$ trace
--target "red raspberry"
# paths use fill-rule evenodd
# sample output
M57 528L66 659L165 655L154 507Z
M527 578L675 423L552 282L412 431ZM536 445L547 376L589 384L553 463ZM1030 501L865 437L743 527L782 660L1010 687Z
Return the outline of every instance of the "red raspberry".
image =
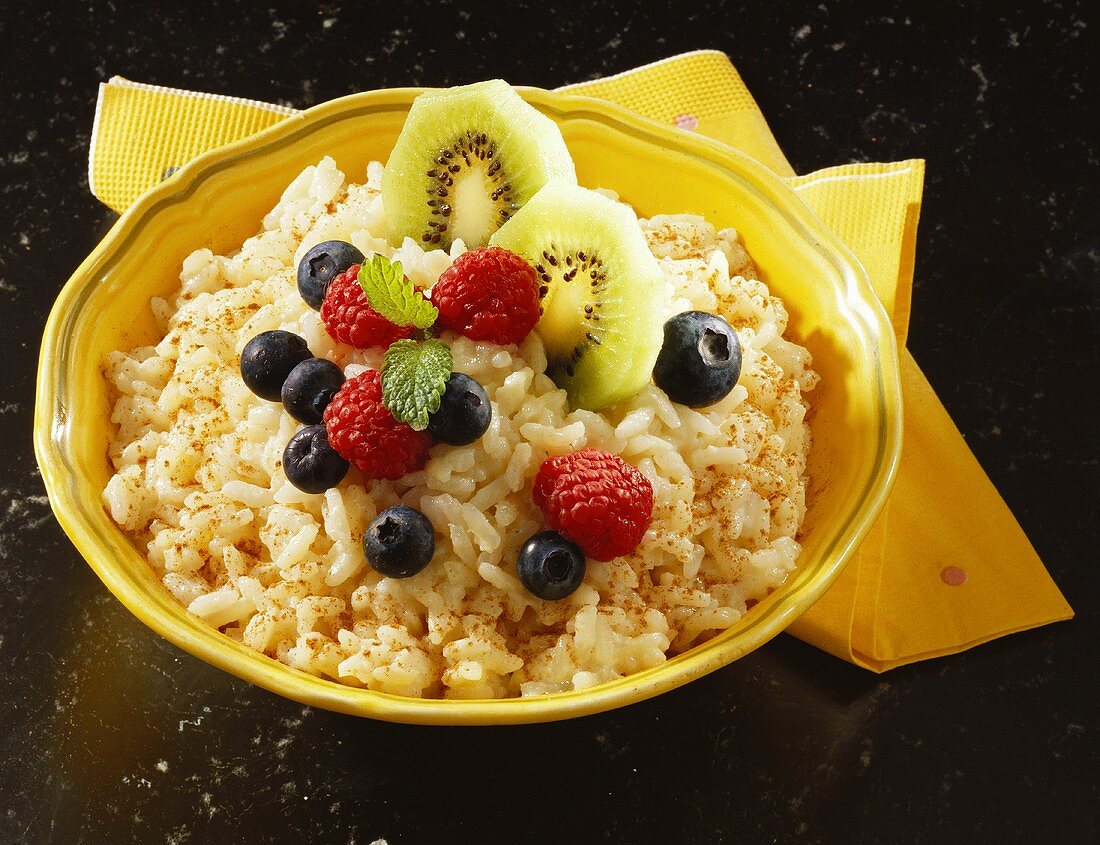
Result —
M537 474L532 499L545 515L549 526L581 547L588 557L604 561L629 553L638 545L649 526L653 507L652 485L637 469L613 454L598 449L585 449L567 455L549 458L543 462Z
M391 412L382 402L381 373L376 370L369 370L345 382L325 409L323 417L330 445L344 458L354 464L369 478L397 480L407 473L421 469L426 462L432 439L428 431L417 431L394 418Z
M354 264L345 272L333 278L324 297L320 311L321 317L331 336L343 342L361 348L376 346L387 347L396 340L411 337L415 330L414 326L397 326L373 309L358 282L358 276L361 264Z
M500 344L519 343L529 334L539 319L539 289L535 270L521 256L497 247L477 248L461 255L443 272L431 292L431 301L439 310L438 326L453 330L473 340L486 340Z

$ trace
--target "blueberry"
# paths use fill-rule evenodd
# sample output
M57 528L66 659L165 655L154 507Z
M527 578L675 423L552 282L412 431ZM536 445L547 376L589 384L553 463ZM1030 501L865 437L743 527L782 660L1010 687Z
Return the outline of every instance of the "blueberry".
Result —
M334 450L329 443L326 428L322 425L314 425L299 430L289 441L283 453L283 466L287 479L297 488L308 493L320 493L338 484L345 477L350 464Z
M699 311L689 311L674 316L665 323L663 344L653 369L654 382L675 402L691 407L701 407L714 404L730 393L740 376L742 360L741 346L736 334L728 322L716 315Z
M245 346L240 356L240 369L243 380L252 392L264 399L275 402L280 401L282 387L292 369L301 362L312 357L306 341L301 337L288 331L274 330L264 332L251 339Z
M538 598L552 601L562 599L575 591L583 580L587 564L582 550L575 544L567 540L555 531L545 530L532 535L520 549L517 565L518 576L525 587Z
M404 578L417 574L428 565L435 551L434 527L428 518L418 510L404 505L397 505L385 509L370 523L363 537L363 547L366 558L371 567L384 576L396 578Z
M333 278L349 269L352 265L364 263L365 258L362 252L352 245L342 241L332 240L317 244L305 253L298 266L297 277L298 289L305 302L315 310L319 310L330 283Z
M340 367L328 360L317 358L310 358L296 365L287 377L282 387L281 394L282 402L291 416L303 423L314 424L322 422L324 410L346 380Z
M483 435L489 426L492 416L491 404L482 386L475 379L458 372L450 374L438 410L429 417L428 429L435 439L441 442L458 446L472 443Z

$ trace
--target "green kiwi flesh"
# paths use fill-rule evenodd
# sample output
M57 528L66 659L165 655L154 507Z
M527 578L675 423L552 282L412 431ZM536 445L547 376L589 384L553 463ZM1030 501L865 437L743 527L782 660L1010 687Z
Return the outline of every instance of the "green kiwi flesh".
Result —
M547 371L556 384L565 389L573 407L595 410L613 405L634 395L648 383L663 339L662 329L667 310L667 289L662 272L645 241L633 210L599 193L556 180L549 183L491 237L491 244L517 253L531 263L539 277L542 314L536 328L543 341L548 360Z
M391 242L397 244L409 236L426 248L447 248L460 237L469 248L484 246L494 231L512 216L549 180L557 178L576 183L574 165L557 125L526 102L504 80L491 80L470 85L426 92L415 99L383 174L382 193Z

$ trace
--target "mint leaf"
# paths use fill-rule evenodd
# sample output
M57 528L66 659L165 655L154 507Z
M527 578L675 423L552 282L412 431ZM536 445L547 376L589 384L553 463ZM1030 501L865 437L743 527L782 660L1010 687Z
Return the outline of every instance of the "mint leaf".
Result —
M381 255L376 254L362 264L357 280L366 295L371 307L389 321L400 326L414 326L419 329L427 329L434 323L438 315L436 307L421 294L404 275L400 262L393 262Z
M441 340L431 338L421 342L410 339L395 341L386 351L381 372L383 403L397 419L408 424L416 431L427 428L429 415L437 411L454 362L449 347Z

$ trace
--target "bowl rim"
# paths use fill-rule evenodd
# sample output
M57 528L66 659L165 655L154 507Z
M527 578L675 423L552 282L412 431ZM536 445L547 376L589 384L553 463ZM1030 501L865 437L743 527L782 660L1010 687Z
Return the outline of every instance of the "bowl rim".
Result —
M34 447L52 509L66 534L111 592L146 625L183 650L238 677L303 704L395 722L447 725L504 724L552 721L596 713L644 700L679 686L735 660L773 638L819 598L836 579L886 501L900 458L902 430L900 372L893 328L859 260L776 173L736 149L706 137L660 124L612 103L595 98L516 85L521 95L541 109L567 119L590 118L639 139L694 156L762 190L775 207L774 194L787 200L775 208L841 273L853 319L860 319L875 357L879 447L859 501L820 555L829 561L798 593L780 597L734 638L722 642L721 635L657 666L589 689L524 698L464 700L418 699L352 687L295 670L217 634L225 643L211 642L175 625L115 570L114 561L85 517L73 492L75 474L64 453L67 419L61 400L70 323L130 239L165 206L186 202L205 179L246 159L265 156L330 123L362 113L406 108L425 88L392 88L356 93L313 106L248 137L201 154L165 180L146 191L124 213L63 286L48 316L39 357L34 424Z

